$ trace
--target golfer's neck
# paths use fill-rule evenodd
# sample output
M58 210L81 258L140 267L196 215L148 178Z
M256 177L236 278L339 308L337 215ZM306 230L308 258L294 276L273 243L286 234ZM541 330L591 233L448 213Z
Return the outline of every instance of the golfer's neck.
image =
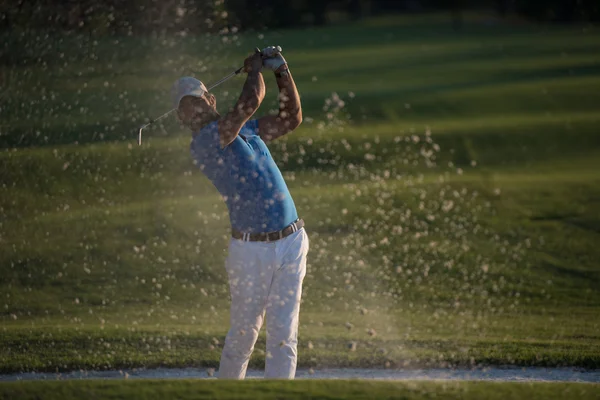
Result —
M220 119L220 115L219 113L215 111L215 113L202 120L202 121L196 124L192 124L188 127L192 130L192 133L196 132L204 127L209 124Z

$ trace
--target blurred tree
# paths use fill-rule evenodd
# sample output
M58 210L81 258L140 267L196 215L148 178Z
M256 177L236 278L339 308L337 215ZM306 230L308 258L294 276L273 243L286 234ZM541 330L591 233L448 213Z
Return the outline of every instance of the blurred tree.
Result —
M21 1L15 2L8 0L0 0L0 29L5 29L11 25L12 18L11 7L19 8L23 6Z
M567 23L577 21L600 22L600 1L596 0L515 0L515 7L517 12L529 18L537 20Z
M379 13L397 12L408 11L421 8L423 1L421 0L370 0L369 2L371 3L373 8Z
M450 0L450 6L452 14L453 26L455 31L461 30L463 26L463 13L466 6L467 0Z
M499 15L503 17L507 16L510 13L514 10L514 0L496 0L496 9Z
M454 29L458 30L462 29L463 23L463 13L467 7L474 5L468 0L430 0L427 4L428 8L438 9L445 10L450 10L452 17L452 24Z
M364 17L368 15L367 9L370 2L366 0L348 0L348 10L350 15L353 20L357 20Z
M274 0L226 0L225 5L232 19L231 21L243 29L262 29L266 27L278 28L282 27L298 25L300 21L297 17L297 10L294 2L289 1L285 2L278 2Z
M461 29L463 10L475 7L494 7L501 16L514 11L530 19L566 23L579 21L600 22L600 0L487 0L483 1L467 0L290 0L286 1L266 0L50 0L0 0L0 29L57 30L84 32L92 35L115 34L139 34L177 32L195 33L220 30L225 27L234 25L242 29L282 28L306 25L322 25L328 23L330 13L344 14L355 20L370 15L402 12L448 10L452 12L455 29Z
M60 29L70 31L90 31L94 34L126 33L177 32L182 31L197 32L209 30L217 30L223 27L223 21L227 19L227 11L222 0L207 1L201 0L72 0L0 0L0 27L26 27L30 29Z
M316 25L322 25L326 24L327 20L326 14L328 6L328 3L332 3L330 0L330 2L322 0L307 0L305 4L305 12L313 17L311 22Z

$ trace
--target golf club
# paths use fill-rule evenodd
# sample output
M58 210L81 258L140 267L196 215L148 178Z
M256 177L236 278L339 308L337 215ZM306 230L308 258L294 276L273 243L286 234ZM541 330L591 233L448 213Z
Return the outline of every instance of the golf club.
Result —
M138 145L142 146L141 145L142 137L142 130L159 120L167 116L178 109L174 108L158 117L145 124L140 127L138 134ZM236 70L208 87L207 86L207 91L209 91L232 77L237 75L242 72L244 67L241 67ZM256 53L260 53L261 52L259 48L255 48Z

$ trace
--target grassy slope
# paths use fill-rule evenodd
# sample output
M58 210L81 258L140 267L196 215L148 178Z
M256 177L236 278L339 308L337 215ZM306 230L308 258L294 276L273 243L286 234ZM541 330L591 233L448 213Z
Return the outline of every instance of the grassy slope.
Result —
M0 284L2 291L0 365L4 371L159 365L216 365L227 322L227 289L223 265L227 235L227 210L189 159L187 136L164 137L159 127L147 132L152 138L141 148L134 147L134 131L146 115L158 115L169 106L165 100L170 81L208 64L207 81L215 80L236 64L248 44L277 42L290 49L288 57L302 93L306 122L298 132L272 147L310 232L311 252L301 323L301 365L424 365L486 363L599 366L600 254L597 245L600 228L599 113L593 106L600 102L600 58L594 51L600 41L596 31L489 26L473 20L461 34L435 21L394 19L306 32L266 32L264 39L238 38L239 48L210 39L199 65L200 40L143 40L127 38L80 47L53 38L52 45L65 52L63 59L42 51L40 63L1 67L19 78L10 89L0 127L2 185L0 189ZM321 107L333 90L347 103L330 121ZM232 104L241 83L233 80L217 91L224 104ZM261 366L265 354L258 351L252 365ZM340 131L337 126L349 117L353 125ZM358 343L356 351L347 350L350 340ZM172 122L162 128L177 133Z
M163 381L143 380L145 381L111 381L105 382L89 381L6 383L0 384L0 399L38 399L41 394L46 399L77 399L82 397L93 398L128 399L164 398L193 399L199 398L208 399L298 399L302 398L335 399L396 399L400 398L409 400L426 399L441 396L446 399L559 399L571 398L584 399L598 399L599 385L593 384L559 383L537 383L453 382L422 382L416 381L400 382L322 381L296 381L292 382L258 381L232 382L187 380Z

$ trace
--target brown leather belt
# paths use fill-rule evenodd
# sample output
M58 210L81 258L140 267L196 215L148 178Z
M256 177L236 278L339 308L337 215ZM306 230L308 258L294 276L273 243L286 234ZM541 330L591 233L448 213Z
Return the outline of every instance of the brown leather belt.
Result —
M262 233L243 233L236 230L232 230L232 236L233 238L245 241L256 241L269 242L279 240L283 238L288 236L304 227L304 222L302 219L298 219L292 223L281 230L272 232Z

